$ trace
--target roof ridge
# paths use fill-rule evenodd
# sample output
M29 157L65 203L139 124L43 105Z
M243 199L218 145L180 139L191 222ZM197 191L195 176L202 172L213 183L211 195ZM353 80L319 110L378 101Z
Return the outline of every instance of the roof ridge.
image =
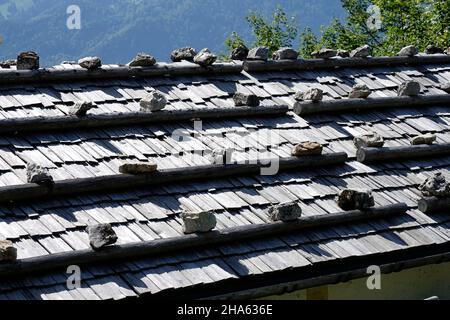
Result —
M137 67L114 65L105 65L97 69L91 70L81 68L65 69L61 70L54 67L38 69L39 70L26 70L4 69L0 70L0 84L23 83L46 81L50 82L57 81L70 81L100 79L132 78L137 77L166 76L199 75L230 74L236 73L238 74L243 71L243 64L235 62L220 62L210 66L205 67L193 63L183 62L177 63L158 63L150 67Z

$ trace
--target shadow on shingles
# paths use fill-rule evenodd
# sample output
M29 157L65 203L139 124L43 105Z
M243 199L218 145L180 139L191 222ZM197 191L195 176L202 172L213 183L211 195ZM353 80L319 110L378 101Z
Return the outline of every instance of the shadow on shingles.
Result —
M378 235L389 241L401 246L409 246L408 243L407 243L397 235L395 233L391 232L392 233L388 233L380 234Z

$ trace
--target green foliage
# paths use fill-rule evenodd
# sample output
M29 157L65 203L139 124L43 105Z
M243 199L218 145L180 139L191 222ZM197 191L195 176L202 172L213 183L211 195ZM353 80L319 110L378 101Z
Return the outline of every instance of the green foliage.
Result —
M395 55L402 47L413 44L423 51L430 44L446 47L450 44L450 1L446 0L341 0L343 6L349 14L344 24L336 19L328 26L322 29L322 37L316 41L316 46L310 44L310 48L318 47L339 48L349 50L353 49L364 44L368 44L372 46L376 55ZM374 5L379 8L379 17L374 10L368 10ZM377 18L380 22L380 28L373 28ZM308 56L311 51L307 51L303 55Z
M282 47L292 46L293 41L297 38L298 33L298 29L296 21L294 17L290 18L282 8L278 7L272 15L272 20L268 21L262 14L255 12L251 12L246 19L249 24L256 39L256 40L253 46L264 46L269 48L270 54ZM228 49L231 50L235 48L240 44L245 44L244 40L234 31L231 36L227 39L225 43Z
M226 39L225 42L226 47L231 51L235 49L241 45L245 45L245 41L236 33L238 32L232 32L231 36Z
M319 49L320 49L320 45L319 45L317 37L314 33L311 28L308 27L301 33L300 38L300 47L299 52L300 56L304 57L305 58L312 58L311 53Z

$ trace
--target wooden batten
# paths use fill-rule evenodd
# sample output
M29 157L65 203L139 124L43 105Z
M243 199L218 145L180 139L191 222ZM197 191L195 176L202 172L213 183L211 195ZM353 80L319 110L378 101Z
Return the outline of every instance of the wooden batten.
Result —
M327 227L389 217L394 215L405 214L408 209L406 204L402 204L373 208L366 211L354 211L306 217L293 222L286 223L280 222L231 228L204 234L199 234L149 241L107 247L100 251L86 250L55 254L19 260L13 263L0 264L0 277L23 275L35 272L43 272L60 268L66 268L70 265L81 265L98 263L154 256L207 247L215 247L229 243L244 242L249 240L302 231L306 229Z
M12 133L37 132L59 130L81 129L132 125L176 122L189 121L195 119L211 120L218 119L226 119L244 117L260 117L281 115L286 114L289 110L289 106L274 106L246 107L224 108L218 108L178 111L163 111L152 113L138 112L140 113L125 113L94 115L89 115L85 117L70 116L54 117L35 117L15 119L8 119L0 120L0 133Z
M420 211L427 214L434 213L448 213L450 209L450 198L427 197L420 200L418 204L419 208Z
M301 116L315 114L326 114L345 111L361 111L373 109L404 107L417 107L426 106L445 105L450 104L450 94L444 94L442 95L419 96L415 97L404 96L398 97L388 97L359 99L346 99L323 101L316 102L308 101L304 101L296 102L294 106L294 112Z
M357 67L361 68L368 67L385 67L399 65L414 65L450 63L450 55L422 55L424 56L406 57L383 57L361 58L346 58L326 59L296 60L264 61L246 61L244 64L244 70L248 72L265 72L288 71L302 71L322 69L348 68Z
M439 156L446 155L450 154L450 144L441 144L439 145L427 145L409 146L395 147L373 148L360 148L357 152L357 161L364 163L368 163L384 161L397 160L405 160Z
M157 171L151 174L135 175L130 175L124 174L71 180L57 181L51 186L45 185L29 184L13 186L0 187L0 202L4 202L21 201L39 199L43 197L54 197L81 194L95 192L106 192L124 190L141 187L149 187L157 185L206 179L216 179L236 176L249 175L259 175L262 169L270 166L268 158L267 161L262 160L257 163L251 164L212 165L191 167ZM329 166L345 164L348 158L347 153L331 153L318 156L296 157L273 159L271 160L278 161L279 167L279 171L288 171L288 170Z
M102 68L93 70L82 69L62 70L52 68L35 70L3 70L0 74L0 84L5 84L51 82L64 82L88 80L123 79L131 78L165 76L203 75L226 74L234 73L238 74L242 72L243 68L242 64L232 63L217 63L208 67L203 67L195 64L177 63L166 64L160 63L152 67L106 66Z

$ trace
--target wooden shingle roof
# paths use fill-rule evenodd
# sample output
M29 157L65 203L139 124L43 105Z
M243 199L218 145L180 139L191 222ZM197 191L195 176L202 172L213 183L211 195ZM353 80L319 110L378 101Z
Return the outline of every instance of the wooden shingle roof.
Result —
M359 162L353 142L355 136L375 131L385 138L387 149L410 147L410 138L425 133L436 133L439 146L450 144L450 106L447 93L439 88L450 81L450 56L435 55L410 58L382 58L317 61L218 64L206 69L187 63L163 64L147 69L108 65L93 73L68 64L40 71L0 70L0 239L10 239L18 250L18 262L0 264L0 299L121 299L129 297L256 297L319 284L316 279L335 283L360 275L371 264L380 264L386 272L450 259L450 217L447 211L424 215L417 207L422 197L417 188L422 181L440 171L449 178L450 155L395 157L389 161ZM369 187L374 193L376 208L372 211L343 213L334 200L340 191L346 188ZM181 212L216 211L217 231L206 235L185 236L182 231ZM296 110L294 94L310 87L320 87L325 93L323 104L330 108L340 104L340 110L302 114ZM119 238L118 244L101 253L91 252L86 227L93 223L111 223ZM298 226L270 223L267 211L271 206L295 201L303 208L304 217ZM132 177L117 174L123 161L150 159L158 164L159 172L152 176ZM140 114L139 102L149 90L163 91L169 102L166 110L156 114ZM55 181L54 188L27 184L26 162L36 162L48 168ZM310 159L291 159L291 148L304 141L316 141L324 145L324 156ZM232 95L237 91L255 94L261 98L261 108L251 109L234 107ZM354 84L366 84L372 91L370 99L378 106L363 108L368 101L345 101ZM407 100L397 97L397 85L410 80L418 81L422 88L421 98ZM259 164L247 165L248 160L281 158L281 168L276 176L259 175ZM233 165L212 166L208 158L214 149L234 147ZM92 101L98 106L85 118L69 117L69 107L79 100ZM83 287L68 291L66 268L72 264L81 265ZM388 106L381 105L378 99L390 102ZM343 108L349 102L355 108Z

